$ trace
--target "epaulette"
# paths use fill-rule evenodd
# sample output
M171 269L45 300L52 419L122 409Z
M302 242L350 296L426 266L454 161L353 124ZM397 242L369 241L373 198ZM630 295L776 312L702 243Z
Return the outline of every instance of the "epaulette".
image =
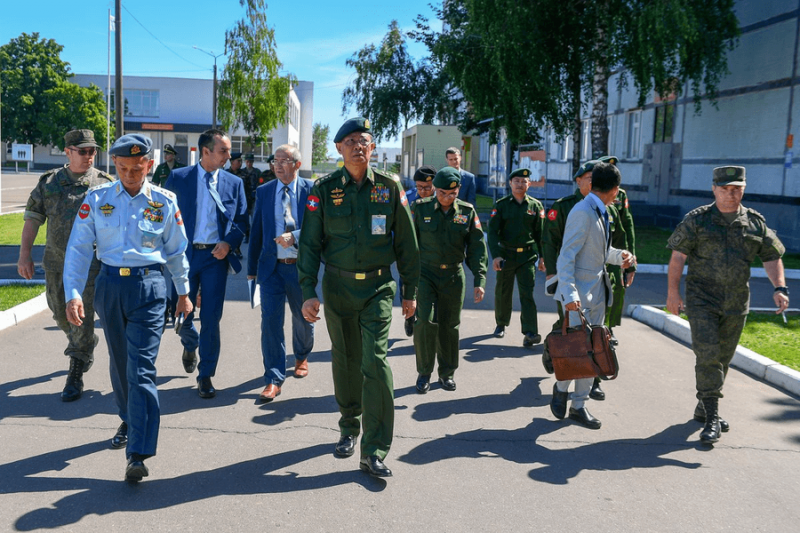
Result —
M758 219L765 223L766 223L766 220L764 216L759 212L751 208L746 207L745 210L748 215L752 215L753 217Z
M473 208L474 210L474 205L467 201L456 198L456 203L463 206Z
M707 212L711 209L712 204L710 204L706 205L700 206L688 212L685 216L687 217L691 216L695 216L703 214Z
M577 195L573 194L558 199L552 204L554 205L560 203L562 203L568 200L575 199Z
M506 202L513 198L513 195L508 195L496 200L496 204L500 204L502 202Z
M423 198L418 198L412 203L417 204L423 204L432 202L436 200L435 194L434 196Z
M96 185L89 188L87 192L92 192L100 189L107 188L112 186L117 182L115 181L111 181L106 183Z
M153 190L172 200L177 200L177 197L174 192L151 183L151 190Z
M374 175L396 183L398 187L402 188L400 185L400 177L393 173L384 172L374 168L372 170Z
M52 169L51 169L46 172L40 176L39 180L40 182L56 174L65 167L57 167Z
M98 174L102 177L109 179L109 181L114 181L114 176L102 170L98 169L97 170Z
M337 170L323 177L317 179L315 183L317 184L321 184L326 183L336 178L342 177L343 173L341 170Z

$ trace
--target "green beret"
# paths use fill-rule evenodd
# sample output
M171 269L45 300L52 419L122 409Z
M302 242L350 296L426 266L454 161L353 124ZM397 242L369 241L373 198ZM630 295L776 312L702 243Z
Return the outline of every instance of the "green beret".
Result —
M273 162L275 158L274 154L272 154L268 156L266 160L268 163L272 163Z
M65 147L74 147L79 148L90 147L101 148L95 141L94 135L93 131L87 129L71 130L65 136Z
M254 154L250 153L249 153L245 155L244 158L247 161L254 161L255 157Z
M459 171L453 167L447 166L437 172L433 180L434 188L447 190L450 189L454 189L460 186L461 179L461 175Z
M508 181L510 181L516 177L522 177L527 179L531 179L530 178L532 174L530 170L526 168L521 168L515 170L509 174Z
M127 134L116 140L109 150L110 155L121 157L139 157L149 154L152 148L152 142L150 138L139 134Z
M598 161L616 166L619 160L620 159L615 156L606 155L608 156L599 157Z
M713 184L719 186L731 185L740 186L745 186L746 182L745 167L739 166L724 166L722 167L717 167L713 169Z
M580 166L578 170L573 177L573 181L580 177L587 172L591 172L594 168L600 161L598 160L591 160L587 161Z
M370 126L370 122L367 118L361 117L356 117L348 120L341 126L333 140L334 143L338 143L343 141L343 139L352 133L359 132L372 133Z
M170 154L177 155L177 151L169 144L165 144L163 150L164 153L168 153Z
M240 152L231 152L230 156L230 160L232 161L236 160L241 159L242 155L242 153Z
M436 168L430 165L423 165L418 168L415 172L413 178L414 182L431 182L436 174Z

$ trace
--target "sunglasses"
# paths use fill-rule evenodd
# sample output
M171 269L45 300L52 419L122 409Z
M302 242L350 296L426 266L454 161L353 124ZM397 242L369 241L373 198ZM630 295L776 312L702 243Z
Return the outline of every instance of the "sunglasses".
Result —
M76 152L81 156L90 156L95 154L96 152L96 148L92 147L88 148L69 148L73 151Z

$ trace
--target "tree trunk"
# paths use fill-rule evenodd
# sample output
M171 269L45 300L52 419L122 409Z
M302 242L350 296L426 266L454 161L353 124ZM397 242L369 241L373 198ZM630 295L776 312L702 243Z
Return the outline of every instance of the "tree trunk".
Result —
M608 82L609 76L608 59L605 42L605 30L599 27L598 32L597 60L593 82L593 104L591 116L591 126L592 160L603 156L608 155L608 136L609 132L607 123L608 107Z
M574 118L575 122L575 126L573 132L573 144L572 167L572 175L574 175L578 170L580 166L581 146L582 125L581 114L581 95L580 84L578 81L573 88L573 96L575 103L575 114Z

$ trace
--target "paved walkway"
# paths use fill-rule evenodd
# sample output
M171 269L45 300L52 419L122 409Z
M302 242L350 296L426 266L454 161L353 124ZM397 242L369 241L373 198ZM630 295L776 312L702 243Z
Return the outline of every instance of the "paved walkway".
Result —
M223 351L216 379L218 398L203 401L197 396L193 378L182 371L178 336L165 332L158 364L162 416L159 454L147 462L152 475L136 487L123 483L124 453L107 445L117 426L103 340L94 367L87 375L83 399L63 404L58 397L65 378L64 338L46 311L0 333L0 443L0 529L24 531L60 529L85 532L123 530L162 531L404 531L422 529L440 531L635 531L682 532L702 527L709 531L795 531L800 515L795 496L800 492L800 400L738 371L730 371L721 407L732 428L713 449L697 443L701 424L692 421L694 355L686 345L629 318L616 330L622 369L618 380L605 384L608 400L588 404L604 426L597 432L552 417L548 405L554 380L541 369L541 347L523 350L516 312L506 339L493 339L493 276L486 304L466 306L463 318L458 390L450 394L436 386L426 395L416 395L413 344L403 333L399 309L395 307L390 358L395 378L395 439L387 464L396 476L383 482L358 472L357 457L336 460L331 453L338 434L330 366L330 347L324 323L320 322L307 379L288 378L280 398L267 405L255 404L263 385L259 338L259 312L248 307L242 274L231 278L223 325ZM667 279L662 275L639 275L627 301L634 304L663 304ZM555 319L554 304L543 297L539 278L540 325L544 331ZM754 280L754 306L768 306L771 299L762 280Z

